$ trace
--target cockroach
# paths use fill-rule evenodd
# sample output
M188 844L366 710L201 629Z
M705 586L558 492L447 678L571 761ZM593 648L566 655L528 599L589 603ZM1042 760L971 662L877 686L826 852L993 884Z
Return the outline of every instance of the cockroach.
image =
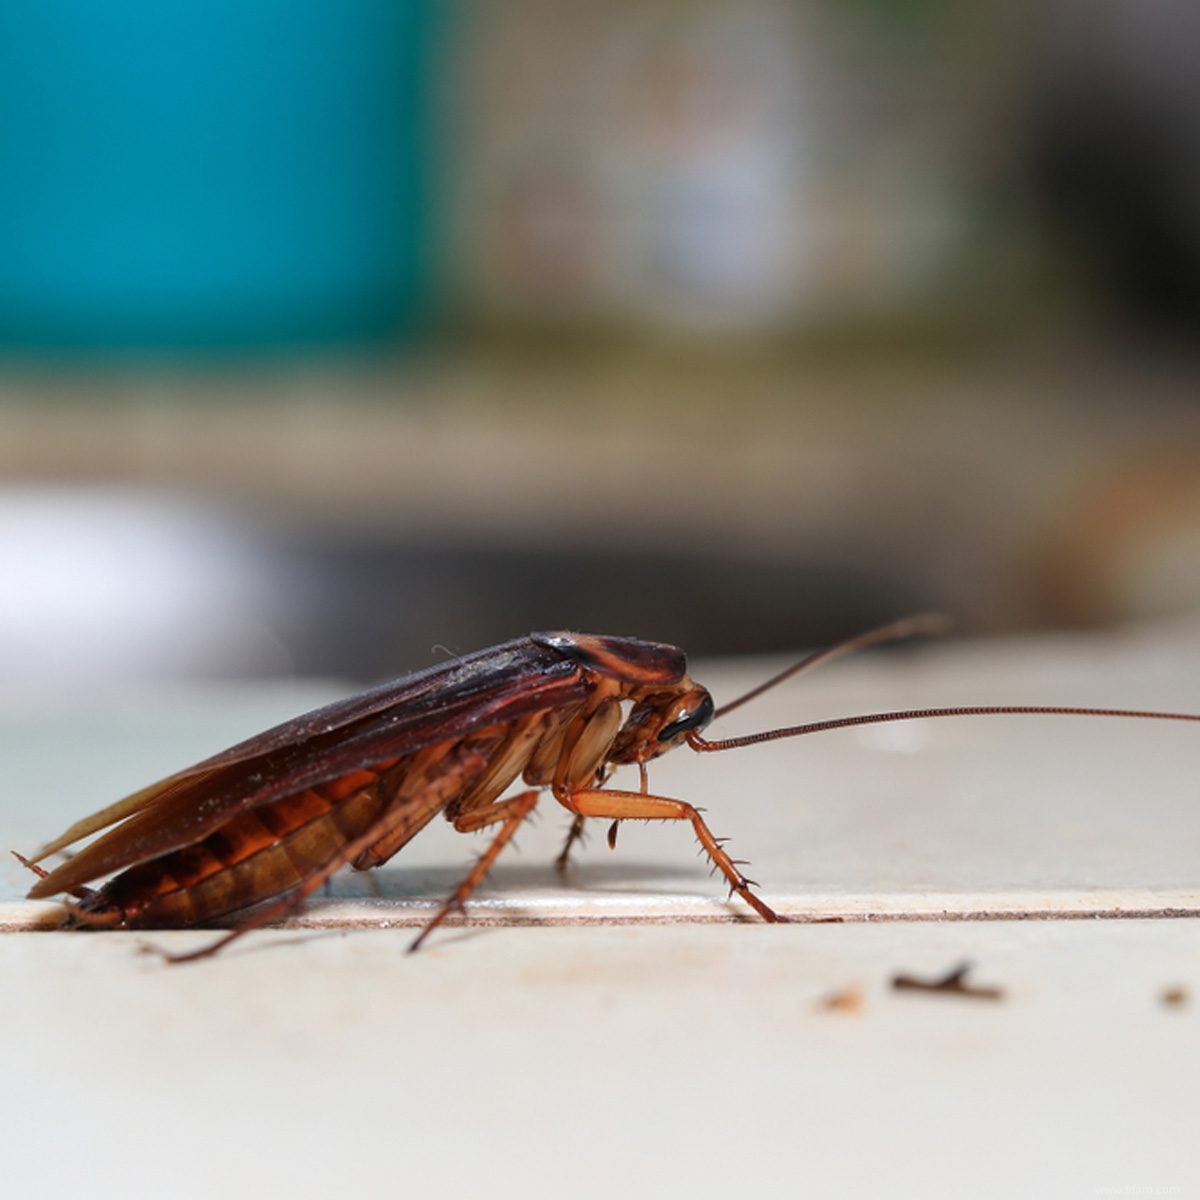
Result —
M1035 706L932 708L836 718L721 740L705 739L707 724L807 669L851 651L941 629L943 618L917 615L816 651L719 709L706 689L688 677L684 652L670 645L623 637L562 632L536 633L407 676L295 718L122 799L74 825L24 863L40 876L29 898L67 894L68 924L91 927L160 928L199 926L253 906L254 911L223 936L195 952L163 956L176 964L212 954L239 936L288 913L346 864L360 871L385 864L440 812L461 833L499 826L484 853L412 943L412 951L466 902L546 790L574 817L558 865L562 868L588 817L610 821L610 845L621 820L686 821L729 889L769 923L783 919L764 901L693 805L649 791L647 763L684 744L698 752L720 751L837 728L920 718L1012 714L1084 715L1198 721L1200 714ZM640 769L639 791L606 787L614 768L628 764ZM49 872L39 862L106 828L107 832ZM507 797L505 792L520 777L528 789Z

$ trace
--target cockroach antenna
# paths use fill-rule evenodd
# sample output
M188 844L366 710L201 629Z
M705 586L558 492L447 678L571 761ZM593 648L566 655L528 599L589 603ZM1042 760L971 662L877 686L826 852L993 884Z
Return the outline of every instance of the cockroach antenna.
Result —
M949 706L856 715L817 721L724 739L707 739L694 729L686 735L686 741L696 752L715 752L843 728L912 720L951 717L1019 715L1099 717L1175 721L1200 721L1200 714L1078 706L990 705L986 706ZM947 631L950 620L941 614L921 614L900 620L813 652L741 696L715 710L715 720L791 678L816 666L855 651L918 635L934 635Z
M837 658L865 649L917 636L936 636L946 633L952 625L950 618L942 614L926 613L906 617L815 651L737 698L717 708L712 716L714 720L724 716L775 687L798 675Z

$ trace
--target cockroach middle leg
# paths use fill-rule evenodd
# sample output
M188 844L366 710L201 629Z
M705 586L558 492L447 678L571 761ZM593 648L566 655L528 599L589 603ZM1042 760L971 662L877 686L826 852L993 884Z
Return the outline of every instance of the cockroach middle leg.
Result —
M554 863L556 871L560 876L565 875L569 865L570 850L577 841L582 841L587 818L575 813L564 844Z
M409 953L416 951L433 930L439 926L452 912L462 910L467 900L482 881L502 850L536 806L539 792L532 789L482 809L464 813L455 819L453 827L460 832L473 832L502 821L503 825L489 846L478 859L475 865L409 947Z
M741 874L738 862L732 859L725 850L721 840L715 837L695 807L683 801L638 792L589 789L559 796L560 802L579 816L601 818L616 821L632 819L689 821L705 853L726 878L732 894L736 893L767 922L779 922L785 920L750 890L757 883Z

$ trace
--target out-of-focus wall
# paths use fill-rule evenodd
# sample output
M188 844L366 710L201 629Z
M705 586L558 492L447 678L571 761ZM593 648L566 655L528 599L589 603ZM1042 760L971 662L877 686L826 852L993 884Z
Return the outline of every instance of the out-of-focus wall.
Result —
M862 318L908 320L968 293L983 298L1012 267L1000 260L1031 247L1010 196L987 194L981 184L1014 158L1017 67L1032 58L1028 5L992 6L743 3L735 5L679 0L657 4L567 5L521 0L508 6L474 5L462 30L460 131L455 147L458 230L453 256L455 290L465 311L485 320L651 324L678 331L790 329Z
M916 607L949 609L970 631L1092 625L1183 616L1200 608L1200 417L1196 354L1200 287L1200 107L1193 61L1199 21L1187 4L1058 0L969 6L927 0L551 3L547 0L259 4L48 1L0 10L0 578L0 679L107 687L116 679L303 673L382 675L428 663L435 643L461 651L535 627L590 627L678 641L696 654L766 651L826 640Z
M436 295L443 329L649 331L708 337L851 330L855 336L933 328L951 342L968 324L990 335L1059 333L1106 311L1157 326L1195 324L1200 274L1200 85L1192 68L1200 21L1188 4L1069 0L964 6L926 0L569 3L465 0L441 9L424 0L179 5L120 0L99 10L78 0L6 6L0 23L0 342L49 356L75 345L222 349L373 340L408 329Z

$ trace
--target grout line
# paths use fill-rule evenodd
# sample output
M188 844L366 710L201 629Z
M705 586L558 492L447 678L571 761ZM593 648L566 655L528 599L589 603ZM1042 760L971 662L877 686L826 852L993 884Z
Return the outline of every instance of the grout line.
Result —
M1146 908L1042 909L1007 909L863 911L845 913L781 912L786 924L953 923L1101 920L1200 919L1200 907L1150 907ZM494 928L707 925L743 925L766 924L751 915L734 912L591 913L586 915L551 912L539 917L532 911L508 908L501 912L494 909L446 919L446 928ZM423 927L437 909L432 905L399 911L395 916L359 917L300 915L263 927L280 930L355 930ZM47 932L64 932L55 914L47 913L53 920L0 920L0 934ZM234 928L234 921L189 928L194 929ZM176 932L164 929L152 932Z

